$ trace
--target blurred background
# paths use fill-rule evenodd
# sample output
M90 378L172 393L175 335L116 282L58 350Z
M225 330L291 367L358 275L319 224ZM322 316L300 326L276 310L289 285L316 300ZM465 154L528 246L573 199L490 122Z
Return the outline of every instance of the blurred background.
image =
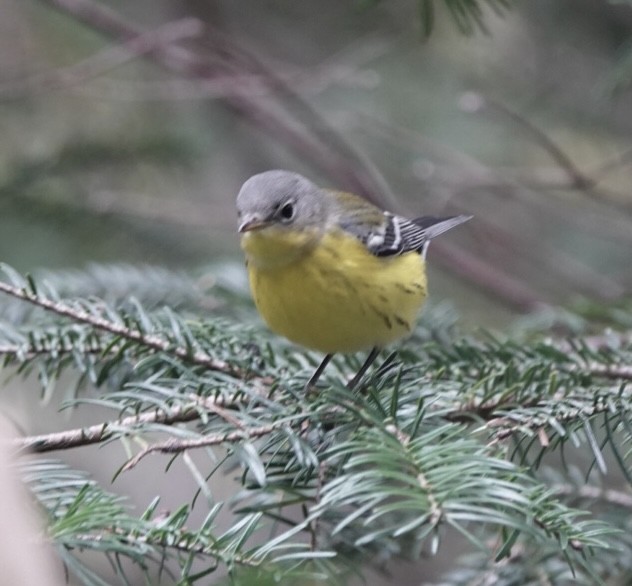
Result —
M563 332L572 325L551 308L561 307L596 316L629 304L632 271L632 3L601 0L533 0L521 3L481 2L479 20L446 8L458 2L436 2L432 31L425 3L411 0L137 0L133 2L73 0L0 0L0 260L22 271L82 269L89 263L149 264L181 271L200 283L225 271L234 280L245 279L235 226L234 199L245 178L272 167L296 170L325 186L354 191L387 208L410 215L474 214L475 220L433 244L430 253L431 299L453 302L465 327L504 328L518 316L534 315ZM5 400L28 431L47 431L71 424L43 418L44 410L32 411L36 393L26 397L20 384L4 390ZM126 493L141 485L132 473L117 481L117 490ZM418 584L420 575L413 570L399 584ZM120 449L111 461L121 463Z
M584 299L608 302L622 297L632 284L630 211L632 103L632 9L628 3L599 0L534 0L496 13L483 1L480 24L464 35L443 2L437 2L432 33L425 35L426 19L413 0L299 1L149 1L88 3L99 9L89 13L82 1L0 0L0 150L0 258L20 269L81 267L87 262L143 262L195 271L217 259L239 259L233 200L242 182L255 172L278 167L299 171L324 185L353 190L396 211L412 214L473 213L477 219L433 249L433 297L450 296L473 322L495 323L501 316Z

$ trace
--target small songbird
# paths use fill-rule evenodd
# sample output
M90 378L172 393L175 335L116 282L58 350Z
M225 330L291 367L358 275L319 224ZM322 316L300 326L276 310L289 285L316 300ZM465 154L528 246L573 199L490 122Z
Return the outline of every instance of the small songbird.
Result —
M300 345L327 354L306 387L314 385L334 353L349 353L371 349L368 358L348 386L353 389L384 346L411 333L427 294L425 263L426 250L431 239L472 218L464 215L443 218L423 217L411 220L382 210L356 195L323 189L299 174L282 170L272 170L253 176L244 183L236 199L242 248L245 253L250 285L256 307L271 330Z

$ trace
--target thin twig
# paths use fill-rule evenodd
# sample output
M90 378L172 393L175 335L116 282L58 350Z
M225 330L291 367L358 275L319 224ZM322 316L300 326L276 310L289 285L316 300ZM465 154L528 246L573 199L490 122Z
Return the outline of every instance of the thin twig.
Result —
M227 564L224 554L212 549L213 546L197 543L181 531L170 529L161 531L156 535L151 533L142 535L137 532L128 532L114 527L110 532L105 532L96 534L84 533L71 536L75 541L89 543L96 543L104 541L114 534L124 539L125 543L132 545L137 544L172 549L183 552L210 556ZM261 563L234 552L230 552L230 562L251 567L258 567Z
M443 510L433 491L433 487L427 477L422 470L418 470L416 478L420 488L426 493L430 510L430 522L434 526L439 524L443 516ZM387 429L399 442L404 449L408 450L411 437L394 425L389 425Z
M494 416L495 410L490 413L491 417L486 420L485 428L492 431L493 436L488 445L492 446L512 436L513 434L522 430L530 429L537 434L548 425L547 419L536 415L520 420L516 420L509 416ZM558 413L553 416L557 423L561 423L589 418L610 410L610 405L605 401L596 401L592 404L570 408L564 413ZM539 400L535 400L527 406L533 406L538 405ZM523 407L528 405L520 405Z
M603 179L603 170L600 177L595 177L582 171L572 160L568 154L551 139L549 135L540 129L528 119L500 102L470 91L464 95L462 102L468 110L467 104L473 105L472 111L486 108L492 112L499 113L509 119L537 144L544 149L566 174L569 180L569 185L564 186L565 189L573 189L581 192L590 198L599 201L606 200L608 204L626 211L630 211L630 204L626 202L627 194L612 192L603 189L597 190L597 183ZM605 166L606 172L609 166Z
M493 252L492 262L488 263L495 272L502 273L497 258L499 253L522 256L541 271L543 262L547 264L552 273L563 277L572 288L597 299L610 299L620 296L626 289L616 278L606 275L557 247L549 244L540 237L533 237L539 234L523 222L519 230L515 224L507 227L505 223L494 221L494 215L481 212L481 207L473 204L469 198L460 198L458 204L459 211L472 213L476 219L469 230L479 230L481 244L488 244ZM437 186L442 185L441 196L435 196L437 204L446 207L456 195L464 191L482 190L501 191L509 197L516 195L531 206L531 202L551 208L551 198L533 200L529 191L522 188L523 181L518 181L497 168L489 167L474 158L407 128L402 127L372 115L354 113L354 117L360 120L362 129L378 135L396 146L406 145L436 165L433 180ZM603 228L591 218L587 221L582 210L577 221L601 237L610 235L611 231ZM447 245L444 241L439 240L431 246L439 251ZM556 168L563 177L567 187L571 188L566 172ZM626 230L624 238L627 245L630 241L630 231ZM502 289L491 291L496 296L503 293ZM564 221L568 221L568 211L564 210ZM479 260L485 261L484 255L479 255ZM495 280L488 283L493 286Z
M587 485L583 486L563 485L557 485L552 488L559 496L569 496L584 499L596 500L624 508L632 509L632 494L612 489L607 489L600 487Z
M452 269L454 273L466 279L481 289L492 293L496 297L503 300L506 304L524 312L528 312L547 307L547 304L543 301L542 296L521 281L499 270L495 267L481 259L481 257L462 248L442 242L433 243L431 253L435 259L440 260Z
M397 146L405 143L437 165L432 178L436 185L451 192L447 199L444 195L435 198L444 205L456 194L475 191L501 192L507 198L516 197L530 209L534 207L544 210L546 214L553 214L560 220L567 223L571 220L574 228L578 227L597 238L604 239L630 246L632 239L629 223L624 215L608 216L603 214L603 210L596 210L585 206L577 213L569 215L567 202L559 198L553 198L536 190L524 189L525 185L539 188L570 189L577 190L568 177L566 170L556 167L558 178L554 183L545 185L537 176L537 171L526 171L518 176L503 169L488 167L476 159L464 153L428 138L418 133L371 115L354 113L354 117L360 120L360 128L378 134ZM532 246L525 247L525 251L540 251L541 245L537 239L531 238ZM467 212L469 202L462 197L458 205ZM545 250L535 255L549 260L549 253ZM603 199L591 198L590 202L603 206ZM480 225L480 209L475 214L478 219L474 225ZM603 178L598 175L594 182L599 183ZM439 240L432 246L440 246L444 242ZM532 230L530 235L539 234L538 230ZM555 266L562 266L559 260ZM583 174L591 177L590 173Z
M271 433L282 426L286 426L288 422L279 422L253 428L244 428L229 432L217 433L194 439L185 439L171 438L162 442L153 444L145 448L125 464L121 470L124 472L128 471L134 467L149 454L157 452L165 454L177 454L192 449L197 449L227 443L235 442L246 439L260 437Z
M563 150L544 132L529 120L500 102L473 92L468 92L461 97L461 104L464 110L473 112L484 109L501 114L510 120L523 131L525 135L530 136L534 142L542 147L561 168L565 170L574 188L582 190L589 189L594 185L594 181L583 173Z
M316 491L314 497L314 506L316 507L320 505L321 501L322 491L326 481L326 472L327 466L326 462L321 461L318 465L318 472L316 480ZM317 551L319 547L318 539L320 527L320 515L317 515L309 521L308 528L310 535L310 547L311 551Z
M242 422L233 414L228 410L214 402L209 403L205 398L192 395L191 400L200 402L208 411L210 411L214 413L236 428L242 430L246 429Z
M500 417L496 415L500 409L507 410L507 406L515 403L512 397L505 397L501 400L496 402L475 403L467 404L442 414L443 418L450 422L466 424L480 422L484 422L486 428L495 428L499 430L494 433L495 440L504 439L520 428L528 427L538 433L545 427L541 420L516 421L504 416ZM584 370L580 367L568 369L574 372L584 372L596 375L601 375L615 379L632 379L632 367L621 366L617 368L612 365L603 365L591 364ZM544 400L551 397L535 396L531 400L520 403L519 407L523 409L536 407ZM609 408L605 405L594 404L589 407L582 409L582 414L589 416L599 413ZM580 413L576 410L564 416L556 416L557 421L569 420ZM549 439L542 436L539 441L543 444Z
M371 161L349 142L344 137L330 122L313 108L287 83L253 54L236 45L231 38L214 29L214 41L220 45L222 54L227 54L240 70L245 69L262 74L267 80L268 86L286 102L288 111L294 111L296 118L309 128L321 143L328 146L328 157L341 158L352 164L346 168L341 168L342 173L337 173L339 179L349 189L361 195L379 207L384 207L384 196L391 195L388 185Z
M594 179L596 183L602 181L606 176L622 167L630 165L632 162L632 148L628 148L623 152L609 160L602 163L589 174Z
M134 37L115 45L101 50L89 57L71 66L46 72L23 79L0 84L0 96L13 98L23 96L26 92L32 94L38 91L46 91L67 88L98 77L137 58L154 51L163 46L200 35L203 30L203 23L196 18L186 18L168 23L154 30L143 32Z
M72 306L61 301L53 301L39 296L24 288L16 287L0 281L0 292L29 303L46 310L80 323L88 324L98 329L150 348L154 350L171 354L187 362L225 373L238 378L243 378L244 374L241 370L225 361L215 358L200 350L191 350L182 346L178 346L159 336L141 332L92 314L76 306Z
M381 197L381 190L374 171L367 164L342 137L325 123L312 108L297 96L279 80L269 78L267 82L276 94L291 101L298 116L289 117L287 109L280 111L276 104L260 100L250 94L248 83L239 93L227 95L223 99L228 106L251 122L287 144L327 174L339 181L341 185L378 201ZM224 38L220 39L214 30L214 40L221 48L213 58L207 58L184 47L172 44L155 48L145 55L166 69L188 78L211 80L235 73L236 66L241 74L244 70L245 51L235 51L235 46ZM121 41L129 40L141 34L142 30L131 24L114 11L92 0L40 0L78 20L94 30ZM250 74L255 61L253 57L248 56ZM269 72L259 65L257 72L269 76Z
M122 435L135 432L138 428L151 423L159 423L167 425L184 422L194 421L200 418L201 405L211 412L214 407L232 405L237 399L223 397L193 401L169 410L158 410L127 417L117 420L105 422L86 427L67 430L46 434L16 438L10 441L13 447L20 450L28 450L38 453L85 446L105 442L117 433Z
M632 365L610 364L601 364L593 363L584 368L586 371L592 375L597 376L601 376L610 379L615 379L632 380ZM578 364L576 370L580 371L584 370L582 366Z
M473 403L462 406L447 412L442 416L448 421L454 423L462 423L469 424L477 422L487 422L487 425L493 426L492 422L502 419L496 416L496 412L501 408L511 403L511 397L507 397L497 402L486 402L482 404ZM535 406L540 402L541 398L537 397L530 401L520 404L520 408L527 408Z
M26 351L20 345L14 344L0 344L0 356L13 357L23 360L29 360L39 356L47 356L53 354L57 355L64 354L71 354L74 350L71 348L57 347L53 348L48 346L47 347L31 348ZM100 354L104 349L98 345L95 344L89 347L82 346L81 351L85 354ZM117 349L113 348L113 355Z
M225 98L232 94L243 94L246 88L251 96L270 96L273 92L266 75L258 73L239 73L219 75L211 79L182 79L150 80L97 78L117 67L144 55L158 47L196 36L203 30L203 23L197 19L185 18L141 34L137 37L105 49L73 65L0 84L0 97L14 98L50 90L72 91L73 95L92 99L124 101L185 101ZM375 47L362 47L349 54L330 59L311 69L280 67L279 77L287 86L291 86L299 95L321 93L334 83L354 87L363 84L362 72L358 70L366 61L377 57ZM89 81L89 85L82 84Z

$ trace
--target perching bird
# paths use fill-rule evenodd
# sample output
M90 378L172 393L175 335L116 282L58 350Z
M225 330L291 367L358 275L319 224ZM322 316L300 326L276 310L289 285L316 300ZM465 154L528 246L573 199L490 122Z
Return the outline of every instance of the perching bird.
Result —
M259 313L273 331L302 346L325 353L324 359L308 383L308 388L314 385L334 353L349 353L370 349L369 356L348 386L353 389L384 346L411 333L427 294L425 263L426 250L431 239L468 220L471 216L404 218L382 210L356 195L322 189L301 175L283 170L272 170L253 176L244 183L237 197L237 207L242 248L245 252L251 290Z

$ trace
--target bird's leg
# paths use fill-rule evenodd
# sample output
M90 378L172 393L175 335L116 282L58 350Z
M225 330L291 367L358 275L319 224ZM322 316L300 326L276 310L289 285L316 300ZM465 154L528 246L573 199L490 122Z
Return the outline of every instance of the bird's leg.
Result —
M327 354L322 361L316 370L307 383L305 387L305 392L309 393L311 389L315 386L322 373L332 358L334 354Z
M355 387L360 381L368 369L377 357L380 351L379 347L374 347L369 354L367 358L356 374L347 385L347 389L354 389Z
M380 377L386 374L392 367L395 360L397 356L397 351L393 351L379 367L376 372L376 377Z

